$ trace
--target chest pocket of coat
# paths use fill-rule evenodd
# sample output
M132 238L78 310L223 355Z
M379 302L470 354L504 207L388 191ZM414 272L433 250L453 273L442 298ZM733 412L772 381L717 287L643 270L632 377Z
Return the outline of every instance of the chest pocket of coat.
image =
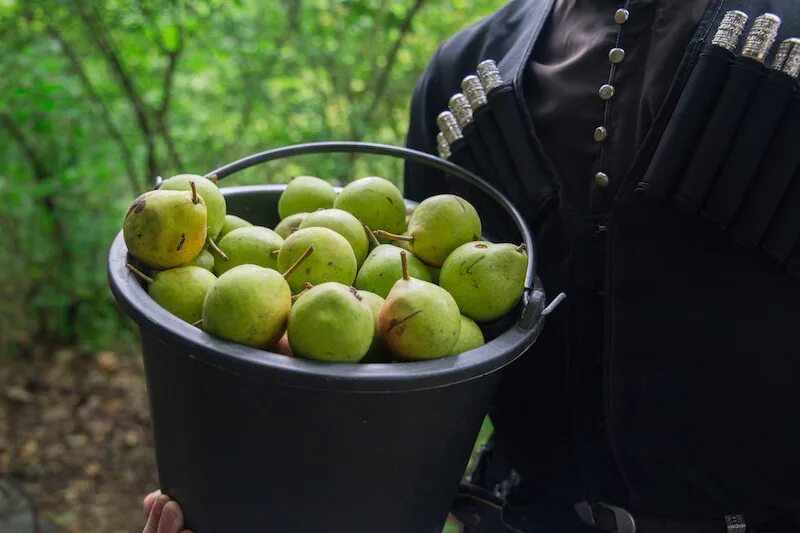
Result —
M483 177L507 195L523 213L527 220L535 222L546 210L551 201L556 197L554 188L542 167L540 154L536 153L536 145L528 128L523 119L524 110L520 109L512 83L506 83L485 87L476 75L465 77L463 85L465 95L456 94L450 103L453 116L457 118L460 137L456 138L449 133L451 160ZM444 124L440 124L440 128L445 132Z
M797 65L792 58L798 44L788 40L782 44L770 68L754 58L734 54L717 45L710 45L701 54L662 138L647 172L636 190L649 199L672 204L675 209L699 216L744 248L757 249L793 270L800 272L800 140L800 98L797 93Z

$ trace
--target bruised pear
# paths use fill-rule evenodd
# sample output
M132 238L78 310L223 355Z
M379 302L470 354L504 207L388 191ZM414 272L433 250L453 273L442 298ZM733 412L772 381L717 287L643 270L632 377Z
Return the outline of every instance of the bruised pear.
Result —
M374 333L374 318L369 308L361 302L362 298L354 288L335 282L328 282L314 286L298 298L291 310L288 321L287 333L292 352L295 356L322 361L355 363L361 360L370 348Z
M311 176L298 176L291 180L279 198L278 211L280 218L284 219L293 214L304 212L311 212L321 208L328 208L333 207L336 196L336 192L332 185L322 179Z
M290 346L287 333L284 332L283 336L278 340L273 349L274 352L280 354L290 357L293 357L293 353Z
M291 290L285 278L314 252L311 246L283 275L272 269L250 264L239 265L222 274L207 294L203 304L202 321L203 328L206 332L228 340L257 348L266 349L275 345L284 332L292 304Z
M346 185L336 199L333 207L349 212L366 225L374 229L381 229L389 232L400 233L404 231L405 227L406 208L402 194L396 186L384 178L378 177L366 177L354 181Z
M523 294L528 264L528 257L525 245L516 245L505 243L497 244L481 241L464 244L456 249L446 260L441 269L439 284L453 296L463 314L479 322L487 322L499 319L510 311L516 304Z
M405 235L392 234L384 231L377 231L378 236L395 240L405 240L409 242L410 250L425 263L434 267L440 267L451 252L464 243L481 239L481 221L475 208L467 201L459 196L445 194L427 198L416 207L409 220L407 231Z
M188 265L157 272L152 278L146 275L129 263L127 267L148 284L148 293L159 305L174 315L191 324L197 323L201 319L204 299L208 291L215 283L217 279L211 272L200 267Z
M145 193L132 202L125 216L123 227L123 234L126 245L130 254L148 267L161 270L189 264L198 255L205 245L207 233L207 214L206 207L201 197L192 191L155 190Z
M402 267L401 254L404 250L391 244L379 244L375 241L377 245L370 253L358 272L354 285L359 290L373 292L381 297L386 298L397 280L402 279ZM412 254L408 253L407 258L409 276L418 279L430 282L431 278L429 271L423 263Z
M372 342L367 353L361 362L388 362L385 356L385 348L380 338L378 330L378 325L381 307L385 301L381 296L371 292L359 289L358 293L361 297L361 303L367 307L372 314L374 322L374 332Z
M277 270L277 252L283 243L283 239L269 228L258 226L251 226L236 229L224 236L217 245L224 252L228 259L227 261L218 256L215 259L214 270L219 276L234 267L243 264L253 264Z
M355 255L358 267L360 267L366 258L369 250L369 242L364 228L357 218L345 211L338 209L321 209L306 215L298 228L301 229L311 227L326 227L338 233L347 239L351 246Z
M301 212L290 215L282 220L280 222L273 230L285 240L290 234L298 228L308 214L305 212Z
M199 175L187 174L180 174L164 180L160 188L162 190L183 190L187 191L192 189L192 182L196 186L197 193L202 197L207 209L208 238L216 239L225 222L226 208L226 201L220 190L212 180Z
M458 338L455 345L451 350L451 355L456 355L479 347L485 344L484 336L480 328L474 321L462 315L460 317L460 329Z
M209 271L213 271L214 263L214 256L206 249L202 249L198 255L190 264L191 265L200 267Z
M442 288L431 283L409 277L407 262L407 252L401 252L403 276L393 287L380 311L379 330L381 338L398 358L413 361L439 358L450 354L457 341L460 331L460 316L459 309L454 299Z
M306 282L316 285L329 281L333 281L348 285L352 285L356 275L357 265L355 256L349 242L343 237L331 229L319 227L312 227L297 230L289 235L282 245L278 254L277 263L278 269L282 271L297 260L309 246L313 246L315 250L312 256L287 278L292 291L296 293L302 290Z
M221 239L222 238L233 230L245 227L251 227L252 225L250 222L234 215L225 215L224 223L220 232L217 237L217 238Z

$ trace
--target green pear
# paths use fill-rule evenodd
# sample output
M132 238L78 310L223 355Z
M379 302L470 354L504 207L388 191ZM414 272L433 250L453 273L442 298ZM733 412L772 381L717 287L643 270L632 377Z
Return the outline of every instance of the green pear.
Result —
M217 237L219 239L223 238L226 235L235 229L246 227L251 227L253 224L246 220L234 215L225 215L224 223L220 232Z
M479 241L464 244L450 254L442 267L440 275L440 286L452 294L463 314L479 322L487 322L499 319L512 309L523 294L528 264L528 257L526 247L506 243L498 244Z
M326 282L311 288L296 301L289 315L287 333L292 352L295 356L322 361L355 363L360 361L369 350L374 336L374 317L368 306L362 302L361 297L354 288L335 282Z
M378 331L378 323L380 314L380 310L385 300L380 296L369 291L359 290L358 293L361 297L361 303L369 308L374 320L374 332L372 342L367 353L361 362L389 362L386 352L387 351L380 338Z
M373 292L381 297L386 298L397 280L402 279L402 266L401 255L402 249L391 244L378 244L376 240L372 242L377 245L372 250L358 272L354 285L359 290ZM428 270L424 264L412 254L408 253L407 257L409 277L431 282L431 277Z
M278 269L282 271L295 261L309 246L313 246L315 250L314 254L298 269L287 278L292 291L296 293L303 289L306 282L316 285L330 281L334 281L348 285L352 285L357 271L357 262L351 246L346 239L331 229L319 227L311 227L297 230L289 235L280 249L277 261Z
M283 239L272 230L261 226L251 226L236 229L227 234L219 241L218 246L225 254L229 260L224 260L219 256L215 257L214 270L216 274L220 275L234 267L243 264L253 264L277 270L277 252L283 243Z
M211 272L200 267L188 265L158 272L151 278L132 265L128 263L127 267L148 284L148 293L160 306L179 318L191 324L197 323L202 317L203 302L208 291L215 283L217 279Z
M456 343L452 349L450 355L456 355L479 347L485 344L483 333L477 324L469 318L462 315L460 317L460 331Z
M347 239L351 246L355 255L357 263L357 267L360 267L366 258L369 250L369 241L365 230L361 223L351 214L345 211L338 209L322 209L306 215L299 227L301 229L311 227L325 227L335 231Z
M410 249L417 257L430 266L440 267L451 252L464 243L481 239L481 222L477 212L469 202L455 195L445 194L427 198L416 207L409 221L408 230L404 236L382 231L375 232L378 236L396 240L407 240L410 244Z
M200 196L195 192L156 190L145 193L132 202L125 216L123 227L123 235L129 253L148 267L161 270L188 264L198 255L205 245L207 234L207 213L205 204Z
M190 264L191 265L200 267L205 269L209 271L213 271L214 263L214 256L206 249L202 249L198 255Z
M308 213L303 212L290 215L282 220L280 222L275 228L274 231L284 239L286 239L290 233L298 229Z
M284 278L275 270L249 264L244 264L233 268L221 275L208 293L204 302L202 316L202 326L206 332L231 341L262 349L272 346L282 335L291 306L291 292Z
M409 241L403 240L394 240L389 243L397 247L405 250L411 252L411 247ZM384 242L387 240L385 239L382 241Z
M378 177L365 177L347 184L336 199L333 207L349 212L366 225L373 229L379 229L395 233L402 233L405 228L406 207L402 194L396 186L384 178Z
M291 180L279 199L278 208L279 218L284 219L293 214L304 212L311 212L321 208L332 208L336 197L336 191L329 183L319 178L310 176L298 176Z
M292 303L291 291L286 278L314 253L313 247L309 247L283 275L272 269L250 264L243 264L229 270L220 276L207 294L203 304L202 317L202 326L206 332L231 341L262 349L272 348L284 333Z
M206 205L207 211L208 237L212 239L216 239L225 222L226 208L226 201L220 190L212 180L199 175L187 174L180 174L164 180L160 188L162 190L191 190L191 182L196 185L197 192L203 199Z
M403 277L396 282L381 309L379 320L379 331L381 338L390 348L395 355L404 360L423 360L439 358L450 354L457 341L460 331L460 314L457 304L450 294L440 287L431 283L409 277L406 251L401 251Z

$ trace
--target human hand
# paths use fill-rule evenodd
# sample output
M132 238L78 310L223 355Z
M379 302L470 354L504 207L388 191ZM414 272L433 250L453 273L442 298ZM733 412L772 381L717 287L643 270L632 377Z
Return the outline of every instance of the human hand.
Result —
M171 501L169 497L159 491L154 491L145 497L143 501L144 512L147 520L142 533L193 533L183 528L183 516L181 508L175 501Z

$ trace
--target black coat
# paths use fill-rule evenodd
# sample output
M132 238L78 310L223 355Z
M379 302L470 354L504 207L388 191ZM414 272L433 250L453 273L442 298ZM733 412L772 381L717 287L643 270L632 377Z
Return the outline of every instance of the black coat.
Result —
M800 34L800 4L793 1L713 1L691 41L663 107L620 190L610 216L591 219L576 216L559 197L560 185L539 141L524 99L523 70L553 0L516 0L440 45L417 86L412 105L408 147L436 154L436 117L465 77L484 59L497 60L503 78L510 81L503 120L519 120L519 129L503 140L516 168L525 168L521 186L489 176L525 210L537 241L538 271L550 296L566 291L568 303L551 316L538 343L507 372L492 410L497 446L508 456L536 493L559 492L564 501L603 500L652 516L703 518L738 512L756 521L800 510L800 387L800 344L794 334L800 324L800 286L792 268L800 263L800 219L789 214L800 210L800 174L780 193L770 225L755 242L737 239L736 220L712 224L703 206L695 213L676 208L671 196L650 198L642 184L660 142L671 142L664 132L701 52L725 11L740 8L752 17L769 10L784 19L778 40ZM419 199L450 188L438 172L409 163L406 169L406 196ZM776 127L763 129L751 123L745 129L788 135L800 114L791 121L789 104ZM784 237L784 248L764 247L775 232ZM794 156L788 153L783 168L794 169ZM751 189L742 202L742 211L753 193Z

